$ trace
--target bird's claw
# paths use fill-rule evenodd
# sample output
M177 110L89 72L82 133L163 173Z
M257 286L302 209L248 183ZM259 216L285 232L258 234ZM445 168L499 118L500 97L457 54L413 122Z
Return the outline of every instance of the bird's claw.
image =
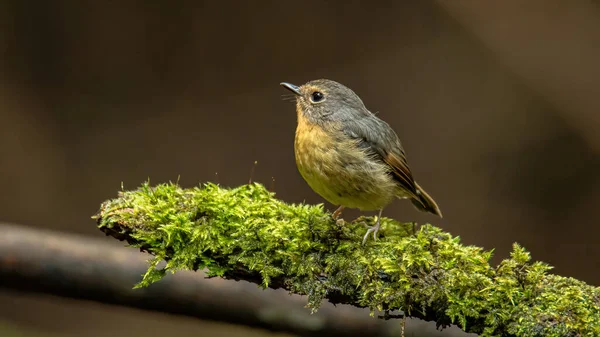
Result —
M373 233L373 238L375 242L377 239L377 235L378 229L374 227L376 226L373 226L369 227L363 239L362 243L364 246L366 242L369 235L369 234Z
M375 242L377 239L377 234L381 226L381 224L380 220L382 219L378 215L377 220L374 226L368 226L368 229L363 239L362 244L363 245L365 244L369 235L369 234L373 233L373 238Z

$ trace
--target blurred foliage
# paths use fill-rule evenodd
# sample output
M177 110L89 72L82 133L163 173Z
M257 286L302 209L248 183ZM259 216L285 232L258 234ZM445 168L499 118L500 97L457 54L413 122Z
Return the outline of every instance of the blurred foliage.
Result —
M488 263L493 253L474 246L462 246L459 239L428 223L415 230L415 224L397 222L384 217L381 239L361 245L366 223L375 219L361 217L350 223L336 223L321 205L289 204L279 200L261 184L255 183L234 188L223 188L211 182L186 190L171 182L153 187L145 182L138 190L121 191L118 198L104 202L96 219L101 230L155 256L138 287L145 287L159 280L169 271L207 269L209 275L254 282L264 287L283 288L293 293L308 295L308 306L316 311L323 299L377 310L402 310L406 315L436 322L440 327L455 323L466 331L489 336L600 336L600 289L576 280L549 274L550 266L541 262L532 262L530 254L516 243L510 257L494 268ZM157 268L163 259L167 262L165 268Z

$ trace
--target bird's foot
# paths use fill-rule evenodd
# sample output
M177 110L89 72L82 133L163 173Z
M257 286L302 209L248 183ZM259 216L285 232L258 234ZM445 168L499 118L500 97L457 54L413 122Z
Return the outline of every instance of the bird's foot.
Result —
M366 242L368 237L372 232L373 234L373 238L375 242L377 239L377 234L381 226L381 218L380 214L377 218L377 220L374 226L368 226L368 229L363 239L362 244L364 245Z
M345 207L344 206L340 206L333 212L332 217L334 220L338 220L338 219Z

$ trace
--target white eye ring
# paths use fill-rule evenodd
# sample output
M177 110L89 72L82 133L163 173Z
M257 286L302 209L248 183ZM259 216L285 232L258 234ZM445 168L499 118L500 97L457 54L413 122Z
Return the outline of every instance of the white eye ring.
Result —
M325 96L322 92L316 91L315 91L310 95L310 99L312 103L321 103L321 102L325 101Z

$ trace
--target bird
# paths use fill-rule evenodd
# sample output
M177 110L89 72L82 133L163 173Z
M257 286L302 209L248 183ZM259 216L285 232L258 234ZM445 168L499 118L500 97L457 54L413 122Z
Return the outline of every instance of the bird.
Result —
M415 180L407 161L407 157L398 136L389 124L368 110L362 100L354 91L340 83L327 79L316 79L299 86L282 81L280 85L292 92L296 102L297 123L294 144L295 161L299 172L310 187L325 200L338 207L331 215L337 220L345 208L379 212L374 226L369 226L362 240L363 246L372 232L374 241L381 226L381 217L384 209L395 199L409 199L416 209L442 217L442 212L434 200Z

